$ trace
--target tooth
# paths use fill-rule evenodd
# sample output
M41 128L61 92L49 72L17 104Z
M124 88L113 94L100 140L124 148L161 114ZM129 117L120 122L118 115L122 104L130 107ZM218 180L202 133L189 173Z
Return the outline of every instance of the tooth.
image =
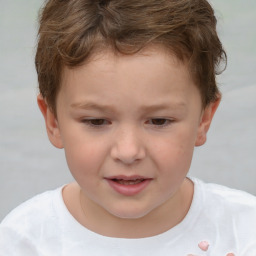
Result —
M127 185L134 185L139 183L143 181L143 179L139 179L129 180L125 180L119 179L121 180L115 179L114 181L120 184Z

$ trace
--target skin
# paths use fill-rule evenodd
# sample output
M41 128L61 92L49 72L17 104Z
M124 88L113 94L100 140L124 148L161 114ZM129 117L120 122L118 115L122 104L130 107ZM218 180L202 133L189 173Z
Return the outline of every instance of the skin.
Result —
M63 192L64 201L71 214L83 225L93 231L106 236L133 238L152 236L163 232L177 225L186 215L190 207L193 195L193 184L186 176L189 170L193 153L194 147L204 144L211 121L218 106L219 100L210 104L203 109L201 103L201 97L189 74L186 64L180 62L173 56L160 49L147 48L143 52L130 56L116 55L111 52L106 52L97 56L84 65L71 69L66 67L63 73L61 89L57 97L57 117L51 112L42 96L38 95L38 103L44 117L49 138L53 145L59 148L64 148L68 165L76 183L66 186ZM138 175L150 180L148 185L139 193L132 196L125 196L115 191L108 183L107 178L123 174L127 177ZM81 205L84 209L84 215Z

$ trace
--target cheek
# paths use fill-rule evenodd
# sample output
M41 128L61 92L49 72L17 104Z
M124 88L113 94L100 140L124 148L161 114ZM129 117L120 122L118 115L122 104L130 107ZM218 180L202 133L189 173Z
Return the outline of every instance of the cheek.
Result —
M161 154L161 158L160 162L164 164L166 169L168 170L168 168L171 172L178 173L183 173L188 171L189 170L192 159L193 153L193 147L191 148L186 148L185 146L181 145L176 145L176 147L171 149L167 150Z
M194 148L194 138L190 131L182 131L175 133L175 135L166 138L160 142L160 141L154 145L155 154L158 158L157 162L165 169L172 173L183 173L189 170L193 154Z
M102 143L98 143L89 139L83 138L78 139L74 138L65 144L65 152L67 163L71 172L75 178L83 177L84 175L89 176L95 174L95 172L99 171L101 165L104 160L105 156L105 149Z

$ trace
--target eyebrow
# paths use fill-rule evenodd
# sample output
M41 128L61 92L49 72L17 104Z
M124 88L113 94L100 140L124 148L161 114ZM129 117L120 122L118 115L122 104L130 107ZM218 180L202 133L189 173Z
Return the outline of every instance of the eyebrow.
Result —
M158 104L154 104L147 106L141 106L141 110L144 111L151 111L166 110L170 109L185 108L186 104L183 102L170 102L168 103Z
M90 102L86 102L88 103L75 103L71 104L71 108L79 109L92 110L98 110L104 112L118 112L118 109L112 105L107 105ZM169 102L171 103L156 104L148 105L144 105L140 106L140 111L148 111L152 112L154 111L171 109L184 108L186 107L186 104L183 102Z
M71 104L71 108L80 109L86 109L90 110L90 109L102 111L107 112L105 111L110 112L108 111L114 112L116 111L115 107L110 105L97 104L92 102L88 102L86 103L75 103Z

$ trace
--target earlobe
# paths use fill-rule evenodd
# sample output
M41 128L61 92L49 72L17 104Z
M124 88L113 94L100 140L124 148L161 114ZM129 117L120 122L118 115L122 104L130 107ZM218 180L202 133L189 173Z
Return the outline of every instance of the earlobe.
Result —
M63 148L63 145L60 131L59 127L58 122L54 114L50 109L45 100L41 94L39 94L37 98L37 101L39 108L41 111L43 115L45 122L48 137L50 141L55 147L59 148Z
M209 129L214 115L219 105L221 98L221 96L219 96L217 100L213 102L212 102L207 106L206 107L202 113L202 114L199 127L198 128L197 138L196 139L195 146L199 146L203 145L206 141L207 137L207 133Z

